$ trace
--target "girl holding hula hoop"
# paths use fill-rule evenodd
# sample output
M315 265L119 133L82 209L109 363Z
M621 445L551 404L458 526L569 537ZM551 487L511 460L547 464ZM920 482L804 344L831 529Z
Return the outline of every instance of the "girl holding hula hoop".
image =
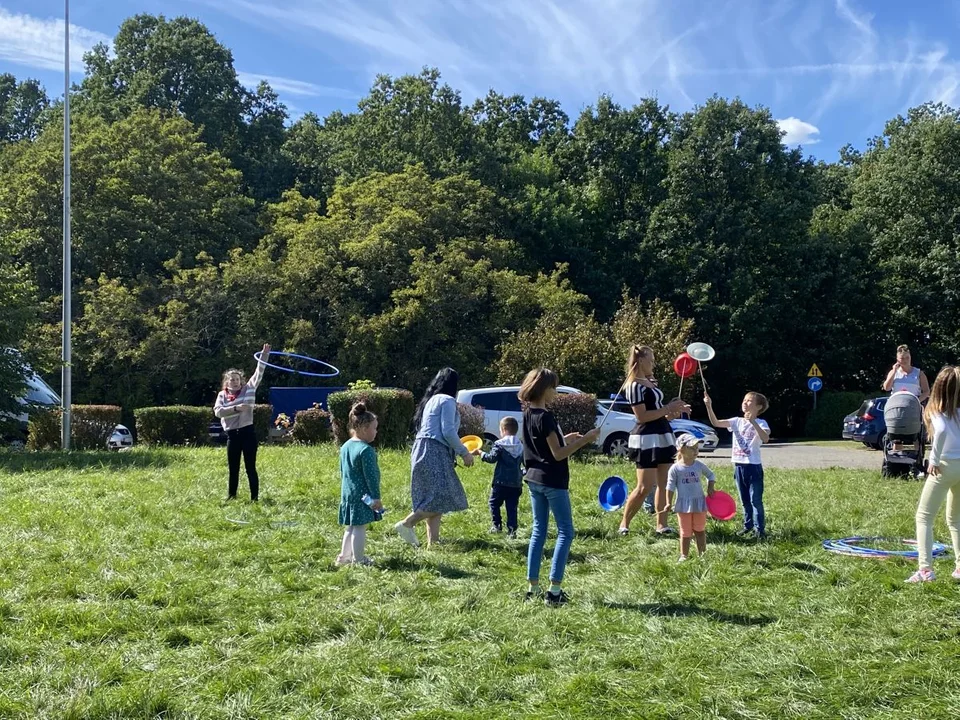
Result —
M664 394L658 387L653 375L655 359L652 347L633 345L628 354L626 365L625 397L631 406L637 422L630 435L628 457L636 463L637 485L626 502L619 532L622 537L628 534L630 523L652 488L656 488L656 531L659 536L674 533L668 525L666 488L669 472L676 459L676 439L669 421L691 410L690 406L678 398L664 405Z
M238 490L240 463L242 455L250 488L251 502L257 502L259 494L259 479L256 467L257 448L258 444L253 424L253 415L257 388L262 379L271 348L270 344L264 344L254 375L247 381L242 370L232 368L223 373L222 388L216 399L214 413L227 433L227 451L229 476L227 501L235 499Z

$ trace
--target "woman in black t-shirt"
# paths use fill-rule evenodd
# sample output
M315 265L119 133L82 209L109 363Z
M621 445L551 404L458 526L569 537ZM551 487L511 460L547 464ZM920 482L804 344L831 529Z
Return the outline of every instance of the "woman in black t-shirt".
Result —
M672 529L667 525L666 496L666 486L669 470L676 457L675 437L669 421L690 410L690 406L678 398L665 405L663 393L658 387L653 375L655 357L651 347L632 345L627 359L625 393L627 400L631 406L637 422L630 434L628 456L636 463L637 485L626 502L619 531L620 535L628 534L631 521L652 488L657 489L655 501L657 533L661 535L672 534Z
M559 378L552 371L542 368L528 373L517 396L524 403L522 439L524 450L524 463L527 470L525 478L530 491L533 522L528 554L528 601L540 595L539 576L550 513L552 513L557 526L557 539L550 571L550 588L544 597L545 605L561 605L567 602L567 597L561 586L574 533L569 492L569 468L567 458L581 448L595 441L599 436L599 429L595 428L584 435L577 433L563 435L554 415L546 407L555 397Z

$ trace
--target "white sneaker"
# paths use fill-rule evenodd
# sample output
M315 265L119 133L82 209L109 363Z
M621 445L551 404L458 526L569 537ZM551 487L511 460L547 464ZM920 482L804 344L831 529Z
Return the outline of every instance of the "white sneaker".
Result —
M402 521L394 524L394 529L405 542L415 548L419 547L419 542L414 530L404 525Z
M677 562L680 563L686 562L688 560L688 556L686 555L680 555Z

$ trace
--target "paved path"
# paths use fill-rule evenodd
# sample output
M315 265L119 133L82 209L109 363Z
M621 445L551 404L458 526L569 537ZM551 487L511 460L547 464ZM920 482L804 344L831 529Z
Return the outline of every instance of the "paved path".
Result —
M763 466L790 469L838 468L880 470L882 462L882 453L862 448L851 441L849 450L836 447L774 442L762 447ZM721 447L712 453L704 453L702 457L709 462L730 462L731 447Z

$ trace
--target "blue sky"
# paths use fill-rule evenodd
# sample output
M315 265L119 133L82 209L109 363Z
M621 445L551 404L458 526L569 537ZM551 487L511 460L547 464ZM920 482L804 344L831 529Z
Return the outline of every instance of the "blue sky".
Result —
M124 18L139 12L199 17L232 52L244 83L254 85L261 76L270 80L294 116L313 110L322 116L335 109L353 110L377 73L400 74L435 65L468 102L492 88L506 94L541 95L559 100L572 118L604 92L625 106L651 95L678 111L690 109L714 93L768 106L787 132L785 143L801 143L807 152L830 161L848 141L860 148L896 114L928 100L960 105L960 0L910 3L890 0L454 0L71 0L74 82L82 77L81 53L99 41L109 41ZM52 97L62 91L63 0L0 0L0 70L41 80Z

